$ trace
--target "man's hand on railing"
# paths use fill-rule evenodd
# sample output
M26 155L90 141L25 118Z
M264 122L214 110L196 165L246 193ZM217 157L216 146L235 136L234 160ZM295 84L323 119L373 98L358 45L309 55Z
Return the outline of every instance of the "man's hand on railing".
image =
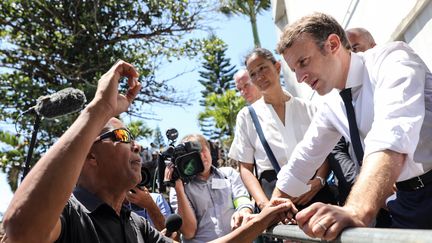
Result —
M300 228L310 237L319 238L326 240L334 240L340 234L342 230L348 227L365 227L364 223L359 218L354 209L347 206L343 207L321 203L315 203L300 212L296 215L296 220Z

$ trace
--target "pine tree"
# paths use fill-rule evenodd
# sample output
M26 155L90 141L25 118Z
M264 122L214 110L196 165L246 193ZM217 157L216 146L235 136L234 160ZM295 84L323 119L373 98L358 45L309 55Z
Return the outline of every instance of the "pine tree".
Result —
M156 146L158 148L161 150L162 149L166 146L165 141L165 139L163 135L162 134L161 130L159 126L158 125L154 131L154 135L153 133L154 138L153 142Z
M200 71L199 72L201 79L198 81L205 87L201 92L203 99L199 101L201 106L206 107L210 104L206 103L206 99L210 94L223 95L227 90L234 89L235 85L233 80L233 76L237 70L235 66L230 64L230 58L227 58L225 53L227 49L227 45L220 39L213 35L205 45L203 52L204 54L204 61L202 65L204 70ZM206 117L204 118L199 118L199 124L204 135L212 139L216 139L222 136L220 129L216 127L214 118L210 117Z

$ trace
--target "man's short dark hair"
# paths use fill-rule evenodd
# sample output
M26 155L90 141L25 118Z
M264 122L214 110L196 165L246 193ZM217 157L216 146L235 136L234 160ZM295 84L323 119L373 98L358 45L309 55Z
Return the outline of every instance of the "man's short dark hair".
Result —
M283 32L277 45L277 51L280 55L288 48L292 46L294 42L302 36L302 34L307 33L311 35L314 39L318 47L323 51L324 44L330 34L334 34L338 35L344 47L349 50L350 46L349 42L342 27L334 18L329 15L322 13L315 13L310 15L305 16L285 28Z

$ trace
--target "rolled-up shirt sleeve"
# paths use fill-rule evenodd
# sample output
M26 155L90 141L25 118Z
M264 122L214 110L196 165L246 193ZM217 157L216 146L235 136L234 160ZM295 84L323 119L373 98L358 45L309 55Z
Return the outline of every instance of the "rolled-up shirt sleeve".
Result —
M276 185L278 189L290 196L298 197L311 189L307 183L325 160L328 155L340 139L341 135L333 126L326 117L330 112L327 106L323 106L314 117L302 141L297 145L290 158L287 164L283 166L278 174L278 179Z
M408 49L391 49L383 54L382 62L371 72L376 74L376 80L374 97L374 111L375 117L370 131L365 138L365 156L374 152L385 150L387 149L408 155L412 159L419 141L420 133L425 114L425 99L424 95L426 70L424 65L420 65L421 61L418 57Z

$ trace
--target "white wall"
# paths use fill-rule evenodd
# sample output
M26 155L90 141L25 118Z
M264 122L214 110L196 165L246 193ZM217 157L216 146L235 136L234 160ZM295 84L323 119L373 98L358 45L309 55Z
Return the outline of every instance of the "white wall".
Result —
M410 25L406 31L404 35L405 40L419 55L425 62L428 66L431 71L432 69L432 1L430 1L417 17Z

